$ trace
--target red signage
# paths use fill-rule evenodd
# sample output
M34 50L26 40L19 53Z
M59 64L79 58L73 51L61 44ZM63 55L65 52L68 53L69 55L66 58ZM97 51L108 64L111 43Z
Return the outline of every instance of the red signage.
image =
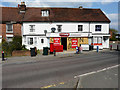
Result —
M102 45L102 43L93 43L95 44L91 43L91 45Z
M67 33L60 33L59 35L62 37L67 37L71 34Z
M72 39L72 48L76 48L77 45L78 47L78 39Z
M60 45L60 38L54 38L54 45Z

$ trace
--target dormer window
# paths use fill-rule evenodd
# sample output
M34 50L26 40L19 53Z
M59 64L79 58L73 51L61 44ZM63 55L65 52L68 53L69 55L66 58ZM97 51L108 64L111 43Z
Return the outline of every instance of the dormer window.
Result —
M42 13L42 17L48 17L49 15L49 10L42 10L41 13Z

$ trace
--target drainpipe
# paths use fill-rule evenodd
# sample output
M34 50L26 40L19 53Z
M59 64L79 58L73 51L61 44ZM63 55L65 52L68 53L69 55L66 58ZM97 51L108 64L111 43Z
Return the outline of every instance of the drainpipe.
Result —
M90 21L89 23L89 27L88 38L90 37Z

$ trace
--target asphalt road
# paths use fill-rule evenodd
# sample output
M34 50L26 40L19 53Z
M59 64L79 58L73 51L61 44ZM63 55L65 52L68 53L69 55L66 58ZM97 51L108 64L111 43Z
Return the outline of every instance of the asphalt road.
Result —
M40 88L45 86L57 84L61 82L66 82L69 80L73 79L74 77L75 76L89 72L111 66L119 64L118 63L118 52L103 52L99 53L93 52L94 53L75 55L77 56L61 57L54 57L48 58L44 60L39 60L35 62L31 62L18 64L4 65L2 67L2 87L5 88Z

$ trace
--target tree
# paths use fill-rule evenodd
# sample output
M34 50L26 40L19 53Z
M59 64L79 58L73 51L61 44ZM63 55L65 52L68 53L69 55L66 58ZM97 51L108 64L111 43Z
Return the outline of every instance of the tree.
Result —
M110 41L117 41L116 36L116 35L118 32L118 31L114 29L110 29L110 30L112 33L112 38L110 38Z

